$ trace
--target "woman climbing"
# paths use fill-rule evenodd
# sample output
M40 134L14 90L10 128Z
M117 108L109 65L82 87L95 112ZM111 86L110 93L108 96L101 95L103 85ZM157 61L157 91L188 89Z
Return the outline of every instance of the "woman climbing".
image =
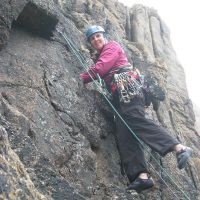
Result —
M87 40L98 53L98 57L95 61L94 65L90 67L88 71L80 74L85 84L92 81L91 75L95 80L97 73L105 81L113 95L113 102L117 110L128 125L132 129L139 139L146 143L149 147L164 157L168 153L174 151L176 152L177 163L179 169L183 169L186 165L188 159L191 155L192 151L189 147L182 145L178 140L174 138L162 127L153 122L152 120L145 118L146 94L145 88L141 86L143 82L138 71L133 69L132 65L128 61L126 54L120 45L115 41L108 41L105 35L105 31L101 26L93 25L87 29L86 34ZM146 189L153 187L154 183L152 178L150 177L145 160L143 150L140 142L132 135L130 131L119 117L116 117L116 125L117 129L116 134L119 150L123 166L130 183L128 186L127 190L136 190L138 193Z

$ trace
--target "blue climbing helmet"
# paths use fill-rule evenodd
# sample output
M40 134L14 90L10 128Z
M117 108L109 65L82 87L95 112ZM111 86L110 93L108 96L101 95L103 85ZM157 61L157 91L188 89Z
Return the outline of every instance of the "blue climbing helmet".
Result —
M93 34L98 32L105 33L104 27L103 29L101 26L95 25L90 26L88 29L87 29L85 34L88 41L89 41L90 36L93 35Z

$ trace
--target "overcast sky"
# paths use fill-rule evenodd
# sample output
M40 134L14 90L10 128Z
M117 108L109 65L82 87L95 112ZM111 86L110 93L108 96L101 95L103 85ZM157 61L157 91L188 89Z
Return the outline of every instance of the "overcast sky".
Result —
M200 9L198 0L192 0L188 1L188 0L183 1L179 0L167 0L163 1L159 0L117 0L130 7L134 4L138 3L156 9L159 15L166 24L170 30L172 44L177 55L179 61L185 70L186 80L189 95L192 101L200 108L200 49L199 51L200 45Z

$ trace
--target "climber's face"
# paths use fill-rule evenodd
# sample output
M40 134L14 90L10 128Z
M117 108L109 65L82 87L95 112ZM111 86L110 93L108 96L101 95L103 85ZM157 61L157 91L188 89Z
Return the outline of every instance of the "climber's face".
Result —
M101 50L107 42L106 38L104 37L103 33L99 32L95 33L90 37L90 42L94 49L95 48L97 50Z

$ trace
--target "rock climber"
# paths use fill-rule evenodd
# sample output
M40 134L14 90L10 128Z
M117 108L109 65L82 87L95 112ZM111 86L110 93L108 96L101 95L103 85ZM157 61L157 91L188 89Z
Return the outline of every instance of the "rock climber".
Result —
M95 64L89 68L89 70L81 74L80 75L83 80L84 84L91 82L92 80L91 75L95 80L97 73L104 81L112 93L113 99L113 103L117 110L128 125L134 132L140 140L147 144L150 148L158 153L163 157L170 152L175 151L176 153L177 164L179 169L183 169L192 153L192 149L182 144L176 139L171 136L165 129L149 119L145 118L146 94L145 88L141 87L142 83L141 77L139 71L135 70L128 60L124 50L117 41L108 41L103 27L96 25L91 25L86 31L86 37L93 49L97 51L98 56L95 60ZM118 144L119 152L125 172L130 182L126 190L134 190L138 193L142 191L154 187L154 182L150 175L145 159L142 146L139 142L131 133L120 118L116 116L115 123L116 121L116 135Z

